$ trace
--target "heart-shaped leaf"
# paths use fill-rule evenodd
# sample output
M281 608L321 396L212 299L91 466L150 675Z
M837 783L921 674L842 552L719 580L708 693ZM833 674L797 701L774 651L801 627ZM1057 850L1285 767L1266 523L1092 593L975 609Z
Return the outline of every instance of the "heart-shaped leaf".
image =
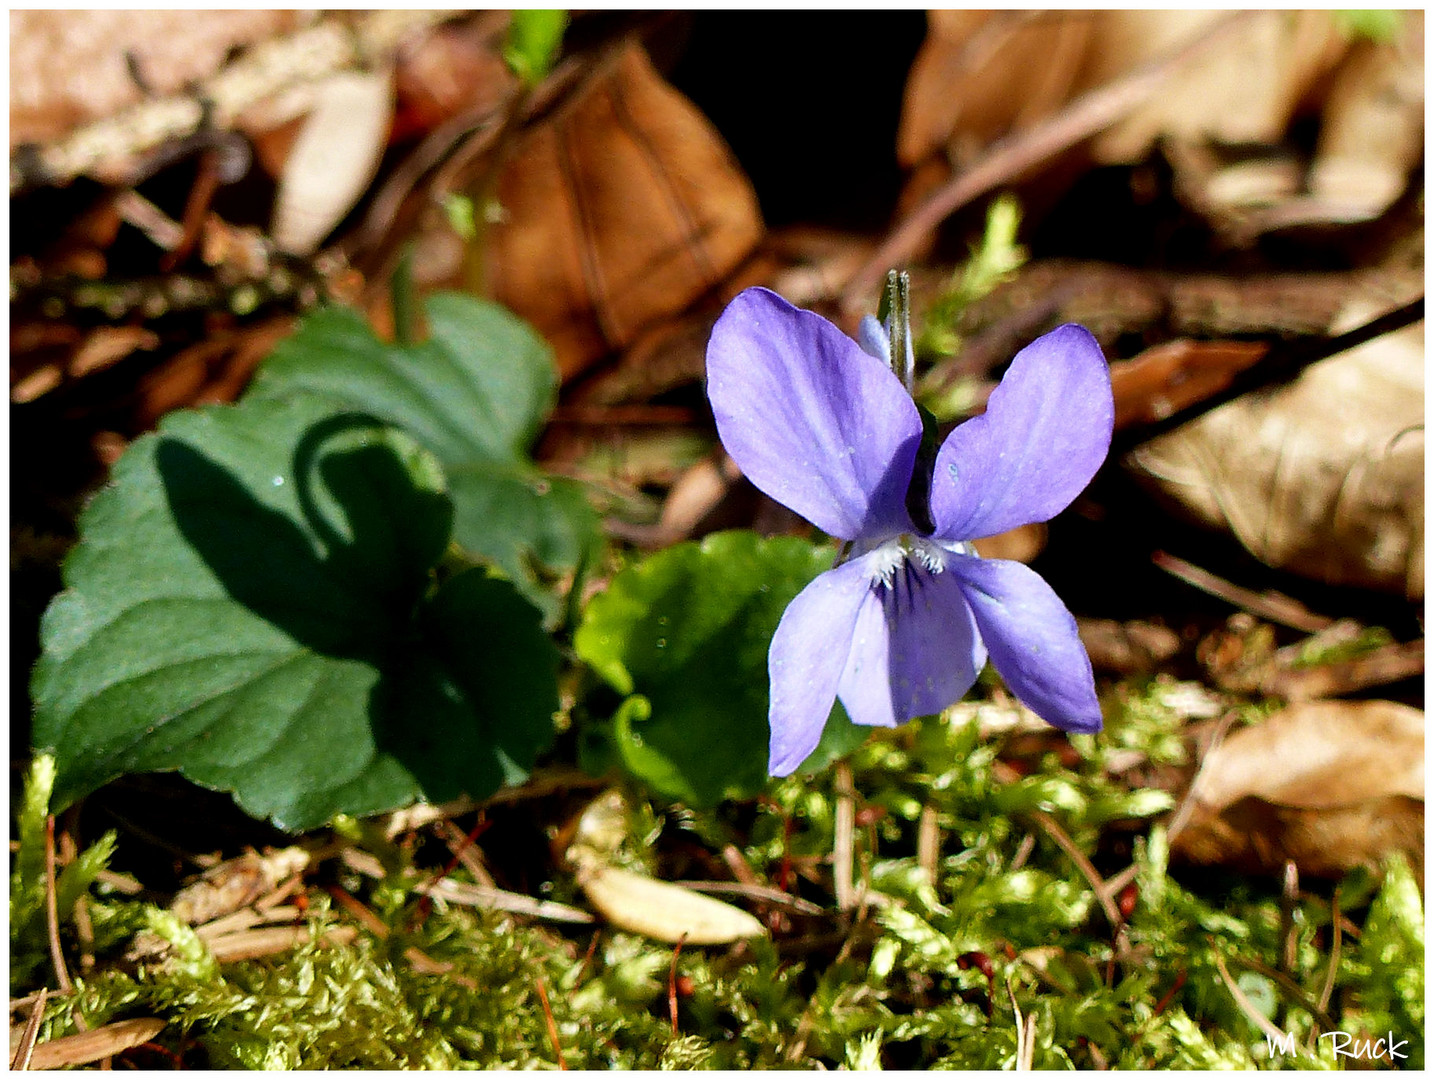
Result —
M578 655L626 698L614 719L610 736L625 767L658 791L694 806L709 806L727 797L751 796L766 785L769 738L767 652L784 608L809 581L831 565L832 549L791 538L762 539L749 532L733 531L663 550L617 575L605 592L592 599L573 641ZM838 704L828 721L822 743L801 768L812 772L856 748L869 732L851 724Z
M412 439L365 416L335 413L331 399L300 393L289 399L171 414L155 434L137 440L117 465L113 480L80 519L81 540L65 564L65 588L41 625L44 653L33 677L35 745L57 757L57 807L124 773L176 769L200 784L231 791L247 810L295 831L319 825L338 812L369 814L413 802L485 794L520 777L553 735L557 655L534 610L509 584L473 570L433 588L433 567L447 546L453 513L438 465Z
M430 338L415 345L387 344L376 338L359 313L345 308L325 308L309 316L296 334L282 342L261 369L247 399L281 399L301 390L323 394L341 405L405 429L438 459L448 477L456 513L453 538L466 550L492 561L540 605L547 599L534 567L558 574L575 568L596 535L596 518L576 484L541 473L525 456L556 400L556 376L550 349L526 324L497 305L455 292L431 295L425 304Z

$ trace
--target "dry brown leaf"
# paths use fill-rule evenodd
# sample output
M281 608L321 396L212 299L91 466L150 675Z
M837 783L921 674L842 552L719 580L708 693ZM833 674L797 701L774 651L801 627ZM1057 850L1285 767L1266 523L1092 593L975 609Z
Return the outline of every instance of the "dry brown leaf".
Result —
M1181 636L1168 628L1141 621L1120 622L1115 620L1077 617L1078 633L1095 669L1124 675L1153 672L1178 653L1181 647Z
M1208 138L1227 143L1279 142L1295 110L1337 62L1347 46L1328 11L1269 11L1261 13L1226 43L1173 74L1165 89L1092 143L1095 159L1107 163L1134 162L1142 159L1160 137ZM1082 88L1102 84L1199 33L1223 13L1215 11L1127 10L1102 13L1083 75Z
M1043 13L1008 11L936 10L928 13L928 33L908 78L898 139L898 158L907 167L946 150L948 142L955 163L970 161L982 148L1008 132L1028 127L1069 99L1097 17L1087 12Z
M1130 360L1113 361L1110 365L1113 395L1115 400L1115 426L1117 430L1135 423L1155 422L1212 396L1227 387L1239 372L1253 365L1268 352L1268 345L1259 342L1227 341L1198 342L1187 339L1176 339L1151 347Z
M1026 524L974 542L977 553L983 557L1029 563L1045 549L1049 528L1042 522Z
M279 179L271 231L277 249L295 255L310 255L356 203L374 176L386 146L393 109L392 71L384 69L365 72L342 72L314 87L315 103L291 148Z
M1206 757L1190 794L1190 818L1172 837L1172 849L1193 861L1275 871L1292 859L1303 873L1338 874L1358 865L1375 864L1390 850L1400 849L1422 867L1424 776L1424 712L1389 701L1346 702L1323 701L1297 704L1230 736Z
M1424 533L1424 354L1422 325L1416 325L1311 365L1295 382L1272 393L1246 395L1132 451L1126 462L1135 474L1210 526L1228 528L1255 556L1268 564L1336 584L1368 586L1422 598ZM1361 299L1349 308L1332 332L1347 330L1399 301Z
M1194 40L1224 15L1219 11L1124 10L1093 12L931 12L927 38L912 68L905 97L897 151L906 166L949 155L958 167L1000 137L1032 125L1082 93L1117 79L1161 54ZM1346 46L1328 12L1263 12L1229 42L1172 73L1165 88L1092 142L1093 155L1105 163L1139 161L1160 136L1213 138L1227 142L1277 142L1296 109L1341 57Z
M1402 12L1402 31L1394 42L1379 44L1365 40L1356 44L1337 73L1324 112L1324 121L1309 178L1310 194L1318 201L1343 207L1349 221L1378 217L1403 192L1410 170L1422 159L1424 100L1424 12L1413 10Z
M694 299L718 285L752 251L763 230L753 189L712 126L686 99L663 81L640 46L626 49L612 74L596 82L572 109L530 132L502 174L497 193L505 219L491 230L489 276L497 299L530 321L553 344L564 376L576 373L607 352L631 343L644 328L685 309Z
M516 78L502 57L501 45L508 18L503 12L490 12L456 26L445 26L415 41L398 54L395 82L400 114L395 123L395 141L413 133L430 131L444 121L461 114L474 115L497 110L512 91Z

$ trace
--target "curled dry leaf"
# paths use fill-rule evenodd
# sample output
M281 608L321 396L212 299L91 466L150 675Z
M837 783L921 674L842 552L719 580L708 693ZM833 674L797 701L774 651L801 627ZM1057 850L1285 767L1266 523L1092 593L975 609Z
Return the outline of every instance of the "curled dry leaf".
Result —
M611 74L595 81L580 100L528 134L501 175L497 194L504 219L491 230L489 276L497 299L531 322L554 347L564 377L573 375L604 354L632 343L642 330L685 309L697 297L721 283L754 248L763 231L755 193L715 130L693 105L660 77L644 51L635 44L624 51Z
M1263 871L1278 871L1292 859L1303 873L1338 874L1358 865L1374 865L1391 850L1403 850L1418 868L1423 864L1424 712L1388 701L1347 702L1321 701L1292 706L1255 725L1235 732L1206 757L1189 796L1191 813L1183 828L1172 835L1172 848L1195 863L1216 863Z
M766 929L756 918L736 907L692 891L612 864L627 832L627 806L620 792L613 788L593 801L579 817L566 857L591 905L612 925L662 942L701 945L727 944L766 934Z
M699 945L720 945L765 935L766 929L755 917L733 906L674 884L661 881L620 868L585 860L578 863L578 881L589 901L612 925L665 943Z
M377 70L369 72L345 72L332 76L314 88L315 102L290 151L279 179L271 233L278 250L297 255L310 254L356 203L374 176L386 146L393 109L392 70Z
M1311 365L1292 383L1271 393L1246 395L1132 451L1125 461L1135 475L1210 526L1228 528L1255 556L1267 564L1335 584L1363 586L1404 593L1412 599L1423 597L1424 501L1424 350L1421 324ZM1395 304L1364 299L1349 308L1334 332L1354 326Z

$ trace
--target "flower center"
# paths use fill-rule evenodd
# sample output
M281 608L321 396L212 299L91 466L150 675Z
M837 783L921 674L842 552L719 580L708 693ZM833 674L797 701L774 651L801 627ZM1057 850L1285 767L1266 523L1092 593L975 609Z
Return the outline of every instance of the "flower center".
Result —
M933 575L941 573L945 566L945 550L956 550L964 554L968 545L944 545L928 538L906 533L890 539L858 545L852 553L854 558L875 552L877 557L872 561L872 584L891 589L899 574L914 565Z

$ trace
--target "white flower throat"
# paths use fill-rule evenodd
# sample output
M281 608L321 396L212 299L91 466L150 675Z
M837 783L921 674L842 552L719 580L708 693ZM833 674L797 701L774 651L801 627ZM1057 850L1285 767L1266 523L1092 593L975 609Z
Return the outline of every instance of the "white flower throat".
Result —
M970 544L963 542L945 542L905 532L893 538L880 541L863 541L854 545L850 558L856 558L875 553L871 569L871 583L889 590L893 587L898 575L910 566L934 575L944 571L947 553L970 555L975 553Z

